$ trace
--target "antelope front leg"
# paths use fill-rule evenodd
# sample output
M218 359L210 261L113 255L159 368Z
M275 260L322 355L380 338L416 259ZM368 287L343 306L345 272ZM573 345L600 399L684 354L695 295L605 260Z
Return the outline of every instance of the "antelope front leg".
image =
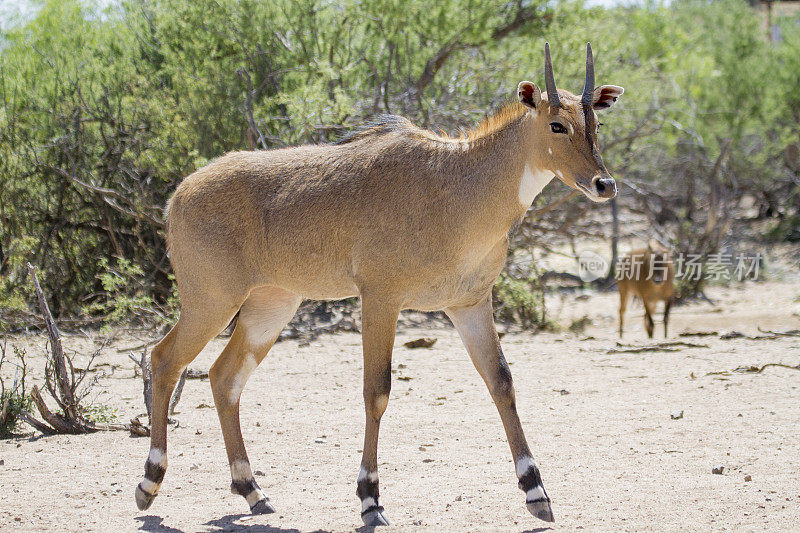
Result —
M645 325L645 329L649 338L653 338L654 332L654 321L652 317L654 313L655 309L655 304L647 301L643 299L643 301L645 312L644 321Z
M390 525L379 502L379 487L377 467L377 449L380 420L387 407L391 385L391 358L399 307L388 304L368 295L362 295L362 335L364 362L363 391L366 415L366 427L361 465L357 483L357 494L362 504L361 517L366 526Z
M673 303L673 299L670 298L665 301L663 320L664 320L664 337L667 338L668 334L668 326L670 311L671 307Z
M531 455L517 412L512 378L509 367L503 355L494 323L491 302L491 293L474 306L449 308L445 310L459 333L476 368L485 381L502 420L516 468L519 488L526 493L526 504L529 511L538 518L548 522L554 521L549 498L543 486L539 470Z

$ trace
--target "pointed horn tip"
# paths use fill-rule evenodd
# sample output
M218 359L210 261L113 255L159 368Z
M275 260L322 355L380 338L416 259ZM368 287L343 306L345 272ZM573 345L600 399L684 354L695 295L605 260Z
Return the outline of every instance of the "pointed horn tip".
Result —
M561 106L560 98L559 98L554 78L551 59L550 55L549 42L545 42L545 84L547 92L548 101L552 109L553 108L557 108Z
M587 42L586 73L585 82L582 97L582 102L585 107L591 105L592 97L592 92L593 94L595 80L593 55L590 42Z

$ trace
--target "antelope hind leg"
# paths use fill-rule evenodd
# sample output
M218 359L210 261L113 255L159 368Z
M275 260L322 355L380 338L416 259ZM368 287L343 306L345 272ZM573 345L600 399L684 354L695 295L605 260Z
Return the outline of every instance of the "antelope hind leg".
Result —
M136 506L142 511L148 509L158 494L167 466L167 437L166 430L169 402L180 375L189 363L197 356L207 343L227 325L238 307L238 304L227 306L218 302L216 306L189 305L191 301L187 298L184 302L179 320L166 336L151 351L152 396L151 447L145 465L145 474L135 491Z
M517 412L512 378L509 367L503 355L494 323L491 302L491 293L475 306L450 308L445 310L459 333L476 368L486 384L500 415L516 467L519 488L526 494L526 506L530 513L542 520L548 522L554 521L550 500L543 486L540 473L527 444Z
M234 333L222 353L209 371L212 389L225 443L231 474L231 492L245 498L253 514L267 514L276 511L264 495L254 478L241 433L240 418L240 396L249 377L271 348L281 331L293 316L301 300L300 296L274 287L262 287L252 291L242 306Z
M619 285L619 294L620 298L619 311L619 337L622 338L623 336L624 322L624 318L626 310L628 299L628 291L626 286ZM617 282L620 284L623 282L621 280Z

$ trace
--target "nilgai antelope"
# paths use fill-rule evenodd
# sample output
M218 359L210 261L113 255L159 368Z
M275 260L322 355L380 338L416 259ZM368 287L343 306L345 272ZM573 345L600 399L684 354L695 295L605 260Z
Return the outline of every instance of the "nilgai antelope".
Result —
M669 250L654 240L650 240L646 248L633 250L619 260L617 278L620 299L619 316L619 337L623 336L623 322L629 296L633 295L642 301L645 312L644 320L645 328L649 338L653 338L654 332L654 322L652 317L659 301L664 301L664 336L667 336L669 316L670 310L675 298L674 277L674 269Z
M240 430L239 397L250 375L263 359L303 299L332 300L360 296L362 309L363 379L366 425L357 492L365 525L389 524L379 503L377 448L379 425L389 399L392 351L398 314L402 309L444 310L459 333L501 416L529 511L542 520L553 521L550 502L527 443L516 410L512 379L494 327L490 291L505 262L510 230L554 176L598 203L616 196L616 184L604 165L598 147L596 110L611 107L624 88L606 84L595 88L592 49L587 46L585 87L580 96L556 88L547 44L545 48L546 93L529 80L518 83L518 101L508 104L464 136L452 138L420 129L402 117L388 116L333 145L229 153L189 176L179 185L168 205L167 242L182 303L179 321L152 351L152 441L144 478L135 491L139 509L148 509L157 494L167 466L166 430L168 402L181 372L238 312L238 320L230 340L209 372L231 471L233 492L244 497L255 514L275 511L254 480Z

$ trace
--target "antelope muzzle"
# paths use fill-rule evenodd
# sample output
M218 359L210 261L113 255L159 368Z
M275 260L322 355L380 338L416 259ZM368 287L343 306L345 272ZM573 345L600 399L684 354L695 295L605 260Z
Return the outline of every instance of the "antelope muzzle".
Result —
M592 183L593 192L602 200L608 200L614 198L617 193L617 189L615 181L611 176L604 176L600 175L593 178Z
M611 199L615 197L617 193L617 189L615 181L612 177L606 174L599 174L594 176L591 180L583 179L577 179L575 183L576 187L588 197L592 201L600 203Z

